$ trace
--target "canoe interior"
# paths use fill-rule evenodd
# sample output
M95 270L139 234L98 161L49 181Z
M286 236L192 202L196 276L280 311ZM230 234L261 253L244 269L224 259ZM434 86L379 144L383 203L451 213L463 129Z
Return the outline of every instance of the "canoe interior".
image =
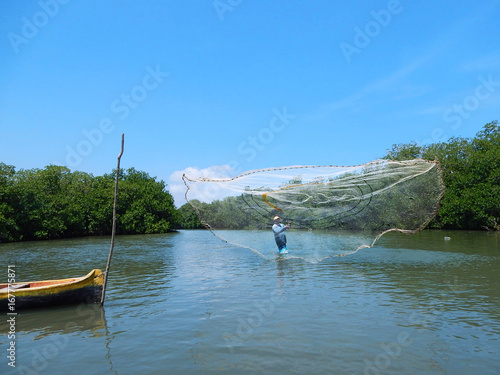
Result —
M21 289L48 286L60 285L68 282L72 282L80 280L81 280L85 277L80 277L82 278L77 278L58 280L39 281L35 282L22 283L18 283L10 284L10 289ZM7 288L9 285L4 283L0 285L0 290L3 289Z
M15 310L30 308L48 307L58 305L99 302L102 293L103 275L101 270L95 269L90 272L85 276L81 277L55 280L45 280L22 283L4 284L0 284L0 311L9 309L9 298L15 297Z

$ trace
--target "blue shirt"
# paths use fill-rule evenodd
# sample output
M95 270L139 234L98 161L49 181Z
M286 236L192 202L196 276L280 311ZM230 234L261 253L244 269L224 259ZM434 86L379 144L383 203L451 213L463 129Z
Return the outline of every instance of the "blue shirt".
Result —
M284 224L274 224L272 227L274 234L276 240L280 240L284 242L286 242L285 232L287 229Z

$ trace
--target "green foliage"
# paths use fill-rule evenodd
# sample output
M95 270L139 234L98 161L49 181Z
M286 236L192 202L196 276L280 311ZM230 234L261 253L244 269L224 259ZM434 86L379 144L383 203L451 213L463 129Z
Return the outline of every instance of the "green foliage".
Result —
M479 230L483 229L500 230L500 125L495 121L486 125L473 139L463 138L452 138L447 142L420 146L415 143L393 145L384 158L401 161L419 158L430 160L438 159L441 165L443 179L446 190L440 204L438 213L427 227L431 228ZM426 221L422 219L432 217L435 212L437 199L442 195L441 185L434 183L439 176L439 170L434 168L433 172L399 185L398 189L388 189L373 196L368 204L357 204L355 200L332 200L331 206L323 205L324 215L319 203L310 197L324 197L337 194L327 184L334 180L324 181L320 178L312 184L302 184L302 176L296 176L282 186L281 199L287 201L286 193L290 194L289 202L303 202L295 207L291 206L286 209L286 219L296 223L305 223L312 228L332 227L331 215L337 211L341 213L349 212L353 215L340 214L334 225L338 228L383 230L396 227L400 228L417 229ZM238 229L261 228L270 222L274 214L282 215L280 211L263 213L251 208L251 192L248 188L245 194L216 201L209 204L193 201L201 217L215 229ZM201 224L191 206L185 205L178 210L181 217L180 224L182 228L200 228ZM358 187L360 193L370 195L370 190L382 189L377 184L391 185L390 174L383 179L373 179ZM270 204L281 205L274 201L271 193L267 198ZM316 194L323 183L327 188L323 193ZM432 202L421 199L422 195L430 198ZM344 179L349 178L349 173L338 177ZM339 189L338 196L342 195L343 191ZM325 222L327 215L329 221Z
M441 163L446 191L441 203L439 213L429 226L433 228L458 229L485 229L500 230L500 127L497 120L485 125L481 131L472 139L464 138L451 138L448 142L433 144L426 146L418 146L414 143L406 145L394 145L385 158L393 160L402 160L413 157L421 157L428 160L438 159Z
M197 229L204 228L203 224L200 221L196 212L192 206L188 203L183 205L178 209L179 219L179 228L188 229ZM194 202L197 206L201 204L197 201L198 202Z
M388 155L383 158L390 160L397 160L401 161L405 160L409 160L422 157L422 148L415 143L416 142L412 142L408 144L394 144L389 152L388 150Z
M16 172L14 167L0 162L0 240L9 241L63 238L98 234L102 235L111 233L115 173L95 177L83 172L72 172L66 167L51 165L43 169L21 170ZM120 176L117 215L117 234L156 233L167 232L177 225L178 215L174 207L173 200L163 181L157 181L146 173L132 169L120 170Z
M172 229L178 221L178 214L175 209L172 196L165 190L167 185L162 181L158 182L146 173L130 168L122 177L123 181L119 190L118 197L117 215L120 219L117 229L117 233L140 233L144 234L159 233L163 233Z
M16 224L13 218L16 207L16 203L14 197L14 190L12 186L12 178L16 172L14 167L0 162L0 241L3 239L12 240L12 235L11 233L16 231Z

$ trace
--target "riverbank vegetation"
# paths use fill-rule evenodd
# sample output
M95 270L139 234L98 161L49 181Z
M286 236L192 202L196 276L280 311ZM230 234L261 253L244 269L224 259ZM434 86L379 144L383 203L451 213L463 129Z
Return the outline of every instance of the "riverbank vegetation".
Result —
M495 121L485 125L481 131L473 138L452 138L445 142L436 143L422 146L415 143L399 144L394 144L383 158L391 160L408 160L416 158L431 160L437 158L440 162L443 173L443 178L446 190L440 204L439 212L426 228L439 229L484 230L500 230L500 125ZM241 229L248 220L240 217L242 212L234 212L230 200L237 198L232 197L227 201L217 201L213 203L197 203L199 209L217 216L217 223L228 220L227 229ZM194 211L188 203L179 209L181 227L193 229L202 227Z
M72 172L66 167L51 165L43 169L17 170L12 166L0 162L0 241L8 241L54 239L93 235L106 235L111 233L115 172L97 177L83 172ZM163 233L171 230L178 225L178 214L174 206L173 198L166 189L165 183L154 178L143 172L131 168L120 172L120 181L117 210L117 234L132 234Z
M405 160L413 158L421 158L429 160L438 159L441 163L446 190L441 202L439 211L434 220L429 224L428 228L474 230L500 230L500 127L497 120L485 125L481 131L473 138L452 138L446 142L436 143L425 146L420 146L414 143L394 145L385 158L395 160Z
M66 167L51 165L43 169L17 170L13 166L0 162L0 241L13 241L64 238L93 235L107 235L111 233L113 196L114 190L114 172L99 176L77 171L72 172ZM438 159L441 164L446 191L441 201L439 212L427 228L474 230L500 230L500 125L495 121L485 125L474 138L452 138L448 141L423 146L412 143L393 145L383 158L394 160L406 160L416 158L431 160ZM176 210L172 197L163 181L158 181L144 172L132 168L120 171L120 182L117 211L117 234L138 234L163 233L180 228L191 229L203 227L191 206L187 203ZM217 205L217 215L228 219L229 228L242 213L231 211L231 205L219 201L211 204Z

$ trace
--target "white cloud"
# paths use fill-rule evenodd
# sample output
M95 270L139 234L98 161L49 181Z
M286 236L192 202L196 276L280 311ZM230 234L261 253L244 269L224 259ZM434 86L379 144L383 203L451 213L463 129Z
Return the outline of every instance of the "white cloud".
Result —
M217 165L201 169L197 167L189 167L181 171L176 171L171 174L168 181L169 191L173 197L177 207L181 206L187 202L185 196L187 188L183 181L182 176L185 175L191 178L198 178L202 177L209 178L230 178L235 176L235 172L234 168L228 165ZM190 199L195 199L205 200L196 191L192 190L190 193Z

